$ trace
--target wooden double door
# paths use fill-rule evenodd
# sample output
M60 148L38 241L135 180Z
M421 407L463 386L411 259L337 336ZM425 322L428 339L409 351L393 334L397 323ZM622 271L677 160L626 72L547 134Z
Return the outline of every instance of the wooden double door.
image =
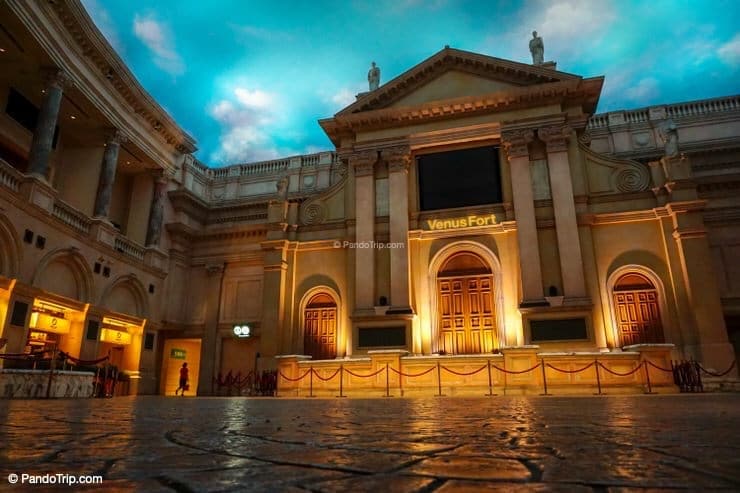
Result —
M614 300L621 346L649 343L664 343L664 338L659 309L658 296L656 289L641 289L643 290L614 291Z
M439 349L448 354L464 354L487 353L498 347L495 318L493 279L490 274L449 277L438 277L437 285L438 289Z
M310 301L305 310L304 315L304 354L312 356L314 360L330 359L334 359L336 355L337 315L337 307L333 300L327 295L319 294Z

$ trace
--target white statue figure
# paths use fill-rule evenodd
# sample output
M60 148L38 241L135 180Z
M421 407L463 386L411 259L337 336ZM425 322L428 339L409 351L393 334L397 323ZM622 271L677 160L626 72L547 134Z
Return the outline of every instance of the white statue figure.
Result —
M532 34L534 38L529 41L529 48L533 58L533 65L540 65L544 63L544 48L543 39L537 36L537 32L533 30Z
M375 62L373 61L370 69L367 76L369 84L369 90L372 91L379 87L380 77L380 71L379 67L377 67Z
M659 138L664 142L664 155L668 158L678 157L679 153L677 126L671 119L669 119L659 127Z
M284 200L287 196L288 190L289 180L287 176L282 176L276 184L276 193L279 198Z

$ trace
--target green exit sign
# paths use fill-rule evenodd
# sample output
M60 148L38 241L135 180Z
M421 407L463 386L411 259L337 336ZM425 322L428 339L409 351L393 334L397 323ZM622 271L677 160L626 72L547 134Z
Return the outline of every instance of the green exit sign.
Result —
M182 349L173 349L175 348L171 349L170 358L175 359L186 359L186 350Z

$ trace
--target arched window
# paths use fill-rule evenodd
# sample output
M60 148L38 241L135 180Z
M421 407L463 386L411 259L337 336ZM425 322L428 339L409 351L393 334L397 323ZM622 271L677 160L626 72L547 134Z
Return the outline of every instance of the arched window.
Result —
M478 256L469 252L460 252L453 255L442 264L437 276L438 315L439 325L439 348L446 353L451 354L482 353L489 352L498 347L493 290L494 283L491 268Z
M627 273L620 277L614 285L613 294L615 317L618 327L619 340L620 346L649 343L664 343L664 338L659 306L658 291L652 282L646 277L638 273Z
M320 293L313 296L306 306L304 313L304 354L312 356L314 360L331 359L336 358L337 314L337 304L331 296L325 293Z

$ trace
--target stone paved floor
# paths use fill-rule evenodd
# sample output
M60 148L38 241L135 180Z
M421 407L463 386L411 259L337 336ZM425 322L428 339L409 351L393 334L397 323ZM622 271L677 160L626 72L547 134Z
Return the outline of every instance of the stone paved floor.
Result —
M8 473L36 473L103 474L103 487L63 487L54 491L236 491L405 492L562 491L715 490L740 491L740 394L660 396L443 398L351 400L347 399L270 399L149 397L82 400L31 401L0 401L0 491L45 491L49 488L8 484Z

